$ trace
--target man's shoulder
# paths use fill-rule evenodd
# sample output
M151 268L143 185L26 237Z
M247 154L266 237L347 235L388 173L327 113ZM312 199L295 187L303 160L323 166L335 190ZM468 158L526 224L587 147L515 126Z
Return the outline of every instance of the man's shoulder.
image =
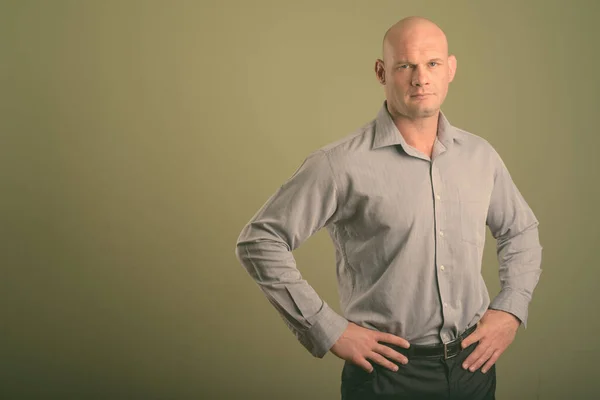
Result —
M350 133L332 142L327 143L318 148L314 148L305 158L303 165L306 168L317 168L318 171L324 165L329 164L330 168L335 165L335 168L341 168L348 163L352 159L352 155L370 149L372 144L375 121L374 119Z
M342 157L353 153L370 149L372 144L375 125L375 120L371 120L370 122L364 124L359 128L335 141L326 144L315 150L321 152L328 154L331 157Z
M490 165L495 169L503 164L502 158L493 145L486 138L460 128L454 127L455 131L455 137L459 140L462 156L477 163L481 166L486 165Z
M489 141L483 137L477 134L468 131L464 129L453 126L455 133L456 137L460 143L460 144L465 146L471 150L478 150L482 151L495 152L495 149Z

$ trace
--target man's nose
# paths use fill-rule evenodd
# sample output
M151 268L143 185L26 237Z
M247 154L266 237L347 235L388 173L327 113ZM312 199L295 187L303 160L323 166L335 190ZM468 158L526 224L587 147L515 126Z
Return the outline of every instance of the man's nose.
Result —
M424 67L420 66L416 66L413 71L412 84L414 86L418 86L420 87L429 84L429 74Z

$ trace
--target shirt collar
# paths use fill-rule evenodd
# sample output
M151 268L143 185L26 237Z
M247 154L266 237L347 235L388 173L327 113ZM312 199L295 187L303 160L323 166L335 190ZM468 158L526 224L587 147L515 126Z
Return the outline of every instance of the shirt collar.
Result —
M375 134L372 146L372 150L382 147L401 144L405 150L409 147L404 138L394 123L387 109L387 100L383 104L376 118L375 129ZM460 143L461 138L456 128L451 125L441 110L440 110L438 121L438 139L446 148L450 147L453 141Z

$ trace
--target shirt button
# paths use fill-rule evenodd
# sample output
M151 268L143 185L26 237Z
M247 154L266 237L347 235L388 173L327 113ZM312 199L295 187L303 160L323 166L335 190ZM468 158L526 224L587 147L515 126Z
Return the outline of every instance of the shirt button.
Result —
M440 236L444 236L444 232L442 231L439 232Z
M436 196L436 199L440 200L441 198L441 197L438 193Z
M441 265L440 268L443 272L445 270L445 266L443 265Z
M443 303L443 306L446 307L449 305L447 303Z

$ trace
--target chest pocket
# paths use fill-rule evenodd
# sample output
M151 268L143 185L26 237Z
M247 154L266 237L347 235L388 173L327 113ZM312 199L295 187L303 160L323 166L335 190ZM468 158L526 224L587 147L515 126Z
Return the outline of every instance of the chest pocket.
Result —
M483 247L485 242L486 220L487 216L488 202L483 193L467 188L459 188L460 225L461 239L465 242L475 245L479 247Z

